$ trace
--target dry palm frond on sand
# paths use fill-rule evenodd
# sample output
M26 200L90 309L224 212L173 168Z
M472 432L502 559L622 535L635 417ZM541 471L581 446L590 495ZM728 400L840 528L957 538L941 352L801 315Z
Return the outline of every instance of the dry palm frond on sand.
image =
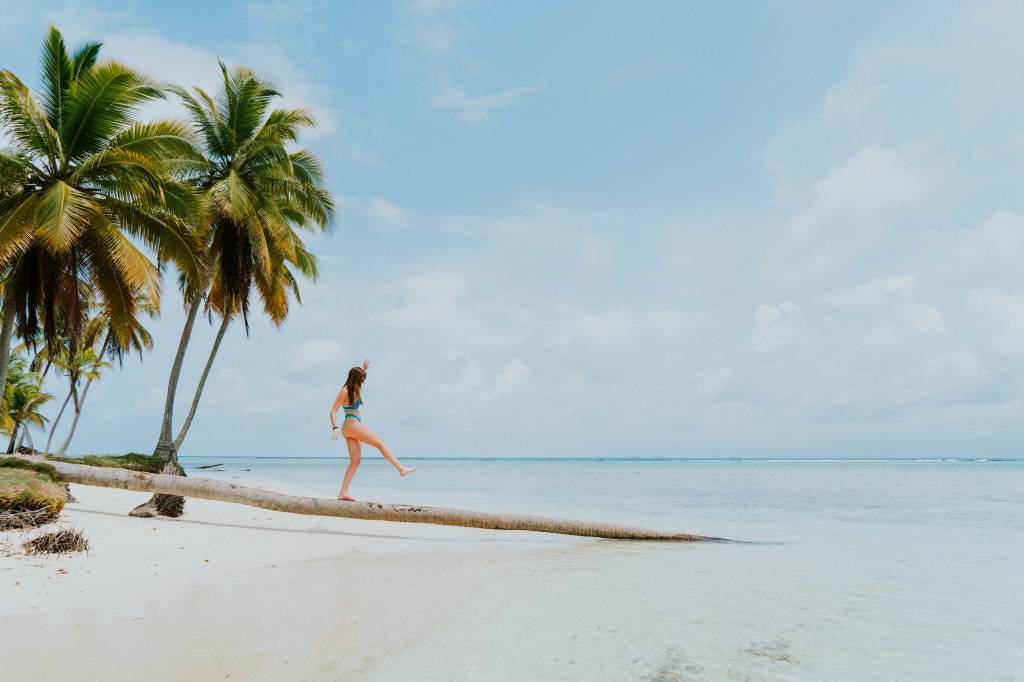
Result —
M82 533L75 529L63 528L58 530L42 534L24 543L21 547L29 554L65 554L86 551L88 547L88 541Z

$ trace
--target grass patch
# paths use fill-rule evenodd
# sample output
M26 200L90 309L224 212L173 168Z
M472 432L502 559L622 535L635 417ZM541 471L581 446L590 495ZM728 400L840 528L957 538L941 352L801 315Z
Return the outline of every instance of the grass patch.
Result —
M62 554L85 551L88 549L88 542L84 535L78 530L64 528L59 530L42 534L24 543L22 547L29 555L42 554Z
M136 453L128 453L124 455L87 455L79 457L48 457L53 460L73 464L78 464L111 468L118 468L151 473L161 473L167 461L159 456Z
M65 491L63 487L54 483L49 473L26 467L17 467L4 464L0 469L0 512L27 512L43 510L54 516L60 513L65 503Z
M59 477L54 467L48 464L30 461L19 457L5 456L0 456L0 468L9 468L33 471L46 475L52 481L57 481Z

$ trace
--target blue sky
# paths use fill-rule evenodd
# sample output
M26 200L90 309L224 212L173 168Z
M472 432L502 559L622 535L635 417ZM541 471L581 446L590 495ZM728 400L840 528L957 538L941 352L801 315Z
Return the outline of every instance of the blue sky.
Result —
M106 54L179 85L214 85L218 58L252 67L276 80L288 103L309 106L322 125L304 141L324 157L342 210L333 236L312 240L323 274L281 330L256 321L247 339L241 327L230 330L183 455L329 455L341 449L327 438L326 411L349 366L371 357L364 418L399 454L515 456L1011 456L1020 455L1024 341L1024 217L1019 183L1024 174L1023 6L1016 2L902 3L465 2L436 1L347 3L3 3L3 65L32 80L44 27L54 21L72 43L99 38ZM152 353L111 373L92 389L74 451L148 450L156 440L165 381L184 315L170 286ZM182 412L213 336L205 325L194 340L181 391ZM181 116L169 102L150 108L147 116Z

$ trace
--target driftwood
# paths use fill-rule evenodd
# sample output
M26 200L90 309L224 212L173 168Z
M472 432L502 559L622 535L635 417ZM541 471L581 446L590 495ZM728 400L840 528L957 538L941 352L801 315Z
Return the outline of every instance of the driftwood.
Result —
M501 530L520 530L614 539L694 541L722 540L705 536L648 529L611 523L591 522L526 515L480 512L456 509L362 501L356 502L288 495L227 482L194 477L147 473L115 468L89 466L46 460L57 472L61 480L79 484L182 496L240 504L276 511L300 514L382 521L419 523ZM44 461L40 458L25 458L37 461Z

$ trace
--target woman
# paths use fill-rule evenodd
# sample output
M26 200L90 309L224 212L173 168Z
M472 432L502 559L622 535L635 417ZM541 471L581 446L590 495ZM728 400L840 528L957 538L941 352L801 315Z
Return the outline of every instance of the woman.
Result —
M386 446L369 428L362 424L359 414L359 409L362 404L361 397L361 389L366 377L369 361L365 359L362 368L354 367L350 370L345 384L339 392L330 412L330 420L332 427L332 440L336 440L340 432L344 436L348 447L350 462L344 476L342 487L338 496L338 500L355 501L348 493L349 486L361 461L361 443L365 443L378 449L384 458L396 468L402 477L414 472L416 468L404 468ZM339 428L335 420L335 415L340 406L344 411L343 425Z

